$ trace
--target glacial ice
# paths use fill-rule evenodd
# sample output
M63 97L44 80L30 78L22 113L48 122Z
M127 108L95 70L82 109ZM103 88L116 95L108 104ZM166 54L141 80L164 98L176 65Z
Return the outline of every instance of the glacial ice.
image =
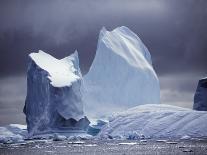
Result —
M96 54L93 62L88 73L84 76L82 89L83 93L83 99L85 107L85 111L89 118L103 118L108 115L114 112L119 111L125 110L132 107L143 104L160 104L160 90L159 81L157 76L153 68L150 54L147 48L136 34L126 27L122 26L117 28L110 32L103 28L100 33L97 48Z
M161 138L172 139L170 138L177 139L181 139L187 136L193 138L207 137L207 123L206 125L207 112L201 111L196 111L179 107L161 104L155 105L145 104L147 105L141 105L130 109L126 111L115 114L110 118L108 123L102 128L98 136L101 138L105 138L130 139L136 139L149 138L156 139Z
M79 67L78 53L76 52L70 56L59 60L46 53L40 51L37 53L31 53L29 56L29 61L27 73L27 95L25 103L24 112L26 115L27 128L30 135L35 135L44 133L59 132L57 131L66 132L69 130L86 130L89 123L89 120L84 115L83 110L83 106L80 89L82 82L82 76Z
M25 136L26 138L27 133L27 129L25 125L15 124L11 124L3 127L0 127L0 143L15 143L24 141Z
M194 96L194 103L193 108L194 110L203 111L207 111L207 77L205 78L204 78L200 80L199 80L196 92Z

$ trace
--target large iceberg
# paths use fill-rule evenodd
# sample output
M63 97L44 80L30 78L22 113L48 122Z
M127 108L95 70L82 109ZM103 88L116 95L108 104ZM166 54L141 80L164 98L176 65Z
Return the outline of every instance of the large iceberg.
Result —
M37 52L39 53L31 53L29 56L29 61L27 73L27 95L25 103L24 112L26 115L27 128L30 135L34 135L55 132L66 132L70 130L86 130L89 123L88 119L84 116L82 99L80 90L82 82L82 76L79 67L78 53L76 52L70 56L63 59L57 59L46 53L42 51Z
M84 76L83 93L83 98L85 106L85 111L88 116L92 118L103 118L108 115L114 112L118 111L122 111L135 106L143 104L160 104L160 90L159 81L157 76L153 68L150 54L147 48L136 34L126 27L122 26L117 28L110 32L103 28L100 33L97 48L96 54L93 62L88 73Z
M196 92L194 96L194 102L193 109L196 110L203 111L207 111L207 77L205 78L204 78L200 80L199 80Z
M101 138L107 138L136 139L149 138L156 139L158 138L173 139L189 137L194 138L207 137L207 125L206 120L207 116L207 112L201 111L196 111L179 107L161 104L157 105L152 105L148 104L146 105L141 105L130 109L126 111L115 114L110 118L108 123L103 127L98 136Z

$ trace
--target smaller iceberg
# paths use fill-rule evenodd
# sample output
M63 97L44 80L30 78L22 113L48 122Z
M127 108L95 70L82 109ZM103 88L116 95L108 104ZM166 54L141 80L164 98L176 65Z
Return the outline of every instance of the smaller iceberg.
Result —
M187 136L189 137L196 138L207 137L207 123L206 125L207 112L203 111L196 111L179 107L161 104L159 105L152 105L148 104L146 105L141 105L120 113L118 113L111 117L108 123L103 127L98 135L100 138L129 139L138 139L149 138L156 139L160 138L171 139L182 139Z
M200 80L199 80L196 92L194 96L194 103L193 108L194 110L203 111L207 111L207 77L205 78L204 78Z
M37 52L39 53L31 53L29 56L29 60L27 74L27 95L24 108L24 112L26 116L27 128L30 135L34 135L57 132L64 132L75 131L86 130L90 122L84 115L80 88L82 83L82 76L79 67L79 62L78 55L77 51L73 54L65 58L59 60L46 53L42 51Z

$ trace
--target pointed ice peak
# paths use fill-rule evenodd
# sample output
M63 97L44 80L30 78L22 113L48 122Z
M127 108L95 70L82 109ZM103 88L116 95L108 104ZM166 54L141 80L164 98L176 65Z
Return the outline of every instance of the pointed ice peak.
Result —
M141 44L143 44L142 47L143 45L146 49L145 45L144 45L138 35L136 34L131 30L127 27L125 26L120 26L122 27L117 27L117 28L113 30L113 32L120 33L122 33L122 35L129 35L137 39L140 43Z
M73 62L73 63L78 64L79 67L79 58L78 51L76 49L75 52L70 55L71 56L65 57L69 59Z
M107 31L105 27L101 27L103 28L101 29L99 35L99 39L97 40L101 40L106 33Z
M60 59L60 60L55 58L49 54L46 53L40 50L39 51L38 53L32 53L29 55L32 60L42 69L48 72L49 74L48 78L51 80L51 84L55 87L59 87L70 86L73 82L77 81L80 77L79 76L75 74L76 69L73 67L75 66L71 60L69 61L65 61L65 59Z
M127 27L125 26L121 26L116 28L112 31L120 31L134 33Z
M108 31L103 27L101 31L100 32L98 44L98 46L105 46L110 49L112 49L110 51L114 54L118 55L122 57L133 66L137 67L143 66L139 64L143 64L145 60L150 66L151 67L152 65L151 56L147 48L143 43L139 37L133 32L128 28L125 26L120 26L122 27L118 27L111 31ZM101 50L97 50L98 53ZM102 51L103 53L104 55L105 51Z
M67 57L73 57L78 59L78 51L76 50L69 56Z
M127 35L134 35L132 36L137 37L135 38L140 40L140 38L132 31L127 27L125 26L121 26L119 27L118 27L112 30L113 31L109 31L104 27L102 27L102 28L99 35L103 36L108 32L109 33L113 33L111 32L116 33L123 33Z
M77 57L78 57L78 53L77 48L73 54Z
M78 61L79 63L78 53L76 49L75 52L71 54L70 55L63 58L62 61Z
M131 33L132 32L133 33L130 29L125 26L118 27L111 31L109 31L103 26L101 30L100 29L99 38L100 41L103 37L104 35L105 37L106 33L117 32L115 33L120 32L125 32L126 34L127 31Z
M107 31L107 29L103 26L100 32L100 33L105 34Z
M40 50L36 53L47 55L52 56L50 54L43 52L45 51ZM33 53L29 54L32 55L32 54Z
M75 74L76 74L81 77L82 77L82 75L81 71L79 67L79 57L78 52L76 49L74 53L73 53L69 56L65 58L64 59L64 60L69 61L71 61L73 63L75 70Z

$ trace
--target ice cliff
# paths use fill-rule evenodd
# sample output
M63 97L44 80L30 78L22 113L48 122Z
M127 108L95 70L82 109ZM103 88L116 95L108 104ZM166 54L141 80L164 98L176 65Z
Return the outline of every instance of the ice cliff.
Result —
M194 96L194 102L193 109L196 110L203 111L207 111L207 77L205 78L204 78L200 80L199 80L196 92Z
M82 82L82 76L79 67L78 53L76 52L70 56L63 59L57 59L46 53L40 51L37 53L31 53L29 56L29 60L27 72L27 94L25 103L24 112L26 116L27 127L29 134L34 135L38 134L56 132L60 131L62 132L70 130L85 130L89 123L88 119L84 115L83 110L83 106L80 89Z
M160 90L159 81L157 76L153 68L150 54L147 48L136 34L126 27L122 26L117 28L112 31L107 31L104 27L100 33L95 57L91 67L88 73L84 77L83 98L85 106L85 113L91 117L102 118L114 112L118 111L122 111L135 106L143 104L160 104Z

